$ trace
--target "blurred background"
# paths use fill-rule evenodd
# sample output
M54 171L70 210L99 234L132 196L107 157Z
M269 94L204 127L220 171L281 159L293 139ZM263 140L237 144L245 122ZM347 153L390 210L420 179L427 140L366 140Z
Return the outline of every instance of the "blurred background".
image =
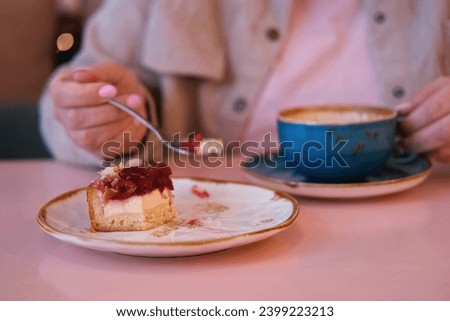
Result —
M41 158L46 158L50 156L40 136L38 121L38 102L40 94L50 73L59 65L69 60L78 50L81 42L83 25L88 17L101 4L101 0L19 0L9 1L1 0L0 5L0 159Z

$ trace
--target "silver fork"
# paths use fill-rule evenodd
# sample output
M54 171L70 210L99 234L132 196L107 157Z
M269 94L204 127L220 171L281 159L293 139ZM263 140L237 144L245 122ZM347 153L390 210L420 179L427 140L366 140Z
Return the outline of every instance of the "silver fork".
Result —
M180 154L187 155L196 155L195 151L191 151L187 148L183 148L178 146L173 145L173 143L168 140L164 138L157 128L152 125L148 120L136 112L130 107L120 102L115 99L110 99L108 102L112 105L121 110L127 113L139 121L147 127L151 132L155 134L157 138L163 145L172 150ZM223 155L223 142L218 139L214 139L209 141L216 144L215 149L217 151L209 154L215 154L219 156ZM208 153L203 154L202 152L202 156L208 156ZM219 145L222 148L218 148Z

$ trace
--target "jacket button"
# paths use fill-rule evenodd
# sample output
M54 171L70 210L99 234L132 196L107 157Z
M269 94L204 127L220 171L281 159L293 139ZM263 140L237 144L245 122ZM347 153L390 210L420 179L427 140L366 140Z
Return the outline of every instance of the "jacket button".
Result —
M392 93L394 97L399 99L404 97L405 93L405 89L404 88L400 86L396 86L395 88L394 86Z
M375 12L375 13L373 17L374 21L378 24L383 24L385 22L386 18L384 13L380 11L379 11Z
M242 97L238 97L233 103L232 108L233 106L233 111L237 113L241 113L245 109L247 105L247 101Z
M266 30L266 36L269 40L274 41L278 40L280 36L280 34L278 30L275 28L271 27Z

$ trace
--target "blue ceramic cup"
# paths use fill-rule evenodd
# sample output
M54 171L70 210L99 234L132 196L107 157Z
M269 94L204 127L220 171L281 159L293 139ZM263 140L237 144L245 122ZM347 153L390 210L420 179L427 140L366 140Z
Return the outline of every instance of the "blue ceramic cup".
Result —
M351 105L321 105L300 107L284 110L279 113L277 123L280 146L279 156L285 160L286 167L295 168L296 173L306 176L320 182L343 182L356 181L379 171L384 165L391 154L394 144L396 128L396 113L390 109L383 107Z

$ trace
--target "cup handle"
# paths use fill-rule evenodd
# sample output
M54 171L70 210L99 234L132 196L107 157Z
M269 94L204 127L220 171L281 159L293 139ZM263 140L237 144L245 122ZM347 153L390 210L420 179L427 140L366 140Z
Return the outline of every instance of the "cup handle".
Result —
M399 145L396 144L391 158L395 164L405 164L409 163L413 161L417 158L417 154L413 153L408 153L402 149ZM406 118L406 115L397 115L397 125L401 122Z

